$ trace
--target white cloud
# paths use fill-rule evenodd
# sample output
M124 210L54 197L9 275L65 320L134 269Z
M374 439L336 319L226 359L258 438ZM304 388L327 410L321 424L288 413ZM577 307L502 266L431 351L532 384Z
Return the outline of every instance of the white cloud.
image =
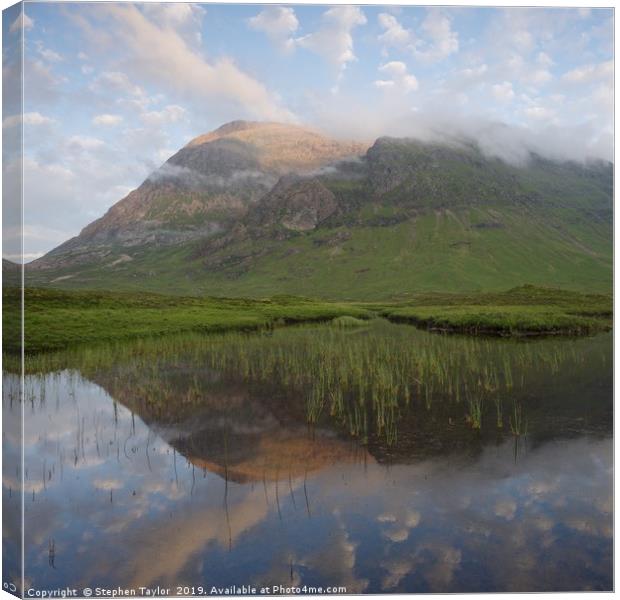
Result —
M510 102L515 96L513 88L512 83L506 81L500 84L496 84L492 86L492 92L494 96L498 101L503 102Z
M93 486L97 489L106 491L123 489L124 483L118 479L110 478L106 479L93 479Z
M107 114L101 114L94 117L92 121L94 125L115 126L122 122L123 118L119 115Z
M204 8L196 4L176 2L170 2L166 3L160 2L154 2L141 4L141 8L148 17L159 24L167 28L176 29L189 24L194 25L200 24L201 20L206 13Z
M268 37L276 46L285 51L289 51L294 48L295 42L293 35L297 30L299 26L299 22L293 9L289 7L273 6L269 6L253 17L248 20L248 24L252 29L265 33Z
M96 13L99 17L104 12L114 20L112 43L123 48L125 69L135 80L167 90L196 104L217 100L219 105L224 107L229 116L233 114L238 117L283 120L293 120L293 114L281 106L278 98L256 79L242 70L229 57L223 57L211 62L205 59L202 51L192 49L180 33L169 27L160 25L131 4L98 4Z
M126 73L118 71L104 71L94 80L90 86L91 90L96 92L113 90L135 96L143 96L144 92L141 87L132 82Z
M38 40L33 43L37 49L38 54L45 60L49 62L59 62L63 60L62 56L56 52L44 46L42 41Z
M537 63L541 65L543 67L547 68L555 64L552 58L546 53L542 51L538 53L537 58Z
M203 18L207 10L200 5L191 3L171 2L145 2L137 5L138 9L153 22L163 29L169 30L182 37L187 44L191 46L199 53L202 49L202 24Z
M464 69L459 72L465 78L471 80L480 78L485 75L488 71L488 65L484 63L475 67L469 67Z
M37 112L29 112L23 114L23 120L21 115L13 115L5 118L2 124L3 128L9 128L18 125L23 121L24 125L28 126L47 125L53 124L56 121Z
M26 30L32 29L34 26L34 21L25 14L22 9L21 13L11 25L9 29L10 33L13 33L21 29Z
M416 77L408 72L407 65L401 61L391 61L379 67L379 70L391 78L388 80L381 80L375 81L375 86L383 88L397 89L405 93L418 89L419 85Z
M341 5L330 8L323 14L321 27L316 31L296 40L299 45L318 54L342 72L348 63L356 60L352 31L357 27L367 23L367 19L359 7L347 5Z
M394 77L401 77L407 74L407 68L406 64L400 61L391 61L379 67L379 70L388 74Z
M534 37L531 32L525 29L513 29L508 32L508 40L515 48L524 53L530 52L535 45Z
M575 68L567 72L562 76L562 80L566 82L575 84L588 83L599 80L613 78L614 66L612 60L594 64L590 64Z
M67 144L69 149L82 151L84 150L89 151L94 150L100 148L104 146L104 142L97 138L89 136L81 135L74 135L69 138Z
M534 69L530 69L525 72L522 77L522 81L536 85L543 84L549 82L553 78L550 72L545 68Z
M549 108L537 105L528 107L524 111L525 115L529 118L537 120L543 120L548 121L552 120L555 116L555 111Z
M39 50L39 54L46 60L49 62L59 62L62 60L62 56L56 52L52 50L47 48L41 47Z
M47 104L57 99L60 87L65 80L61 77L56 76L47 64L40 60L33 60L26 57L24 63L24 85L28 92L28 100L32 103L39 103L40 106Z
M186 117L187 112L183 107L176 105L169 105L160 111L150 111L141 115L142 119L146 125L154 127L160 127L165 124L174 123L179 121Z
M433 8L428 10L427 16L423 22L421 28L421 38L415 42L414 55L421 61L430 63L440 61L459 51L459 37L457 32L452 30L450 18L444 14L441 10Z
M396 17L388 13L379 13L378 18L379 25L384 31L377 39L386 46L391 46L409 50L413 53L417 60L424 63L431 63L440 61L459 51L459 37L457 32L452 30L451 20L441 9L429 8L426 16L417 32L405 28Z
M516 513L517 509L517 505L513 498L507 498L505 499L499 499L496 503L494 509L495 515L503 518L507 520L512 520Z
M378 38L380 42L388 46L403 47L411 43L412 39L412 33L403 27L397 19L393 15L386 13L380 13L378 16L379 25L385 30Z

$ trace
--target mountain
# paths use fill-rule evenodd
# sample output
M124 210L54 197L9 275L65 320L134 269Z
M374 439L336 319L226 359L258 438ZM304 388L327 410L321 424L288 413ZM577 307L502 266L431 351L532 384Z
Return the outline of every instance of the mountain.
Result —
M608 163L582 164L552 161L533 154L527 164L516 166L484 155L473 141L462 140L447 144L426 143L411 139L380 138L371 145L336 141L304 128L273 123L234 122L190 142L141 185L73 239L28 266L27 279L32 284L64 287L144 289L174 293L260 296L288 293L327 298L374 299L405 296L416 291L467 291L504 289L526 283L585 290L610 291L612 274L613 167Z
M193 139L146 179L139 187L117 203L102 217L84 228L80 235L61 245L35 264L36 268L50 268L104 261L119 248L131 249L145 244L159 246L174 245L221 232L238 219L287 173L309 174L330 163L349 156L362 154L367 146L357 143L332 140L310 129L285 124L236 121L225 125L210 133ZM132 254L130 250L115 260L128 261Z

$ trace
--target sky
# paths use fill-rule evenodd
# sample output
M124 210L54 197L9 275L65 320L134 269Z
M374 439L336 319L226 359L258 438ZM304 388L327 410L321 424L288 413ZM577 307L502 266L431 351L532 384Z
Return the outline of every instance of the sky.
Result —
M3 132L7 141L24 127L24 259L34 259L76 234L134 188L189 140L234 119L290 121L322 129L330 135L371 141L382 135L440 138L461 135L473 137L487 153L519 164L532 150L559 159L613 158L613 13L612 9L504 8L381 6L236 5L28 2L23 16L5 10L3 22L3 76L6 83L15 72L21 30L24 34L24 118L10 99L4 101ZM17 171L18 162L4 160L5 177Z

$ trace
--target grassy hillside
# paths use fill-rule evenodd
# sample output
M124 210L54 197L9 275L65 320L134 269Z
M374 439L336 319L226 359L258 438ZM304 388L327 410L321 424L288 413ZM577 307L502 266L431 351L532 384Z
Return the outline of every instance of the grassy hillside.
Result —
M255 330L295 323L330 321L337 327L361 326L364 319L383 317L396 322L405 322L427 327L458 331L507 335L542 334L580 334L609 329L611 324L612 304L610 296L591 295L531 287L525 287L495 294L418 294L408 301L388 303L361 303L329 302L284 296L261 300L184 297L141 293L119 293L88 291L72 292L29 288L25 294L25 337L27 355L86 344L186 332L208 333L234 330ZM3 293L3 350L9 354L19 352L20 315L19 304L20 288L4 288Z
M526 284L561 287L570 290L610 292L612 284L612 167L608 164L581 165L553 162L535 156L521 168L483 155L474 145L446 146L380 137L361 160L342 164L311 178L285 177L227 229L209 237L162 246L158 241L110 245L86 244L83 250L56 251L26 270L27 285L76 289L145 290L169 294L250 297L262 297L282 293L334 300L366 301L408 297L423 291L461 292L496 291Z
M359 222L354 226L340 225L278 239L243 240L222 250L223 264L216 269L207 266L196 245L159 249L144 247L134 252L133 260L114 264L117 255L110 256L103 265L72 266L62 270L26 272L27 285L49 285L65 289L147 290L166 294L259 297L282 293L336 300L383 300L387 298L404 298L421 291L465 292L502 290L525 284L560 287L580 291L610 292L612 285L612 248L610 226L606 223L587 219L579 212L564 208L548 211L544 220L537 212L513 209L478 208L437 210L403 220L402 213L390 207L366 205L359 210Z

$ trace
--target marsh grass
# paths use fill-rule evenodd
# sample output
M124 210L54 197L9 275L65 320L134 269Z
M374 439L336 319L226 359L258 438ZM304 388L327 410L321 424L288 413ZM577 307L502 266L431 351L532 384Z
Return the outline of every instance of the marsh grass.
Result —
M341 328L364 327L368 325L368 321L363 319L356 318L351 316L345 315L346 316L337 317L333 319L330 323L332 326Z
M528 425L527 418L524 416L522 404L515 402L513 404L513 410L511 415L509 419L510 425L510 429L513 435L518 437L523 435L527 435L527 429Z
M398 442L399 424L405 414L415 413L420 419L440 407L450 407L450 420L466 424L478 432L486 427L521 435L528 429L524 406L515 404L506 425L502 413L502 402L537 377L548 378L569 364L579 364L583 357L573 343L554 339L532 342L436 335L377 319L366 323L364 328L302 325L253 333L232 332L208 335L194 333L80 347L72 350L26 357L27 384L25 392L27 402L41 401L41 379L48 373L69 369L93 380L106 382L111 390L122 391L141 403L159 420L174 420L189 416L207 401L214 389L221 390L223 397L240 381L265 390L267 396L275 391L299 406L309 425L334 424L345 433L366 444L371 436L377 436L389 444ZM12 364L9 356L4 368L10 370Z

